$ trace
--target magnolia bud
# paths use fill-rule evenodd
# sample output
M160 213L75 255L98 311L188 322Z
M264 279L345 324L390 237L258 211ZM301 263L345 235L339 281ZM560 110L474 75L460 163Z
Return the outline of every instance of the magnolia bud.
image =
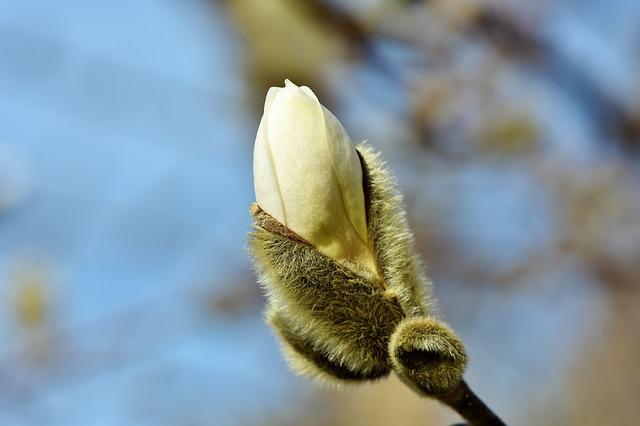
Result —
M362 168L354 146L345 130L333 114L321 105L314 93L306 86L299 87L287 80L284 88L272 87L267 94L263 114L256 137L254 152L254 184L257 204L264 211L315 247L321 253L335 260L345 260L353 264L357 264L377 275L377 270L368 236L365 209Z
M280 340L285 356L294 370L326 383L337 385L379 379L394 371L401 380L420 394L438 399L456 410L474 425L505 425L469 388L462 377L468 360L464 345L451 329L434 316L434 303L430 297L430 284L415 250L414 241L405 216L401 197L392 174L378 154L364 143L355 148L338 120L320 104L311 90L286 81L286 87L269 89L256 141L254 156L254 175L257 204L252 205L253 229L249 237L249 251L267 300L266 319Z

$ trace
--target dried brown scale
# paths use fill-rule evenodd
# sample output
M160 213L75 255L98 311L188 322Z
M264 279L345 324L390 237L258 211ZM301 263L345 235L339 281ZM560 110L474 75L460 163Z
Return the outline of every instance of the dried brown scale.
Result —
M257 204L252 204L250 211L255 221L255 225L275 234L281 235L297 242L311 246L311 244L294 232L279 222L267 213L262 210Z

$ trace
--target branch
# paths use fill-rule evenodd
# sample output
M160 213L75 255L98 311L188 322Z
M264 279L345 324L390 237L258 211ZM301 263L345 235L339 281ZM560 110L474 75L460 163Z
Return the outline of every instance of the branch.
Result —
M507 426L469 387L467 383L463 380L451 393L438 397L439 400L453 409L474 426Z

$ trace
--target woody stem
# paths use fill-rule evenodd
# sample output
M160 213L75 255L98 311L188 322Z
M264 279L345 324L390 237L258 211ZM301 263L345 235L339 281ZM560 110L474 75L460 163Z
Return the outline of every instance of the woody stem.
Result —
M452 392L437 397L437 399L452 408L473 426L506 426L506 425L470 388L463 379L458 386Z

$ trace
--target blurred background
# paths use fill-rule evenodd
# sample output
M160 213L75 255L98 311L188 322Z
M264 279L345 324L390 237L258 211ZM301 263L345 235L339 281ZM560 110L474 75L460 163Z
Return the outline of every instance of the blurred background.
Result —
M443 316L465 340L471 358L466 380L510 425L637 425L640 407L640 2L633 0L553 0L525 1L441 0L419 1L381 0L82 0L2 0L0 7L0 425L446 425L459 420L453 412L404 388L395 377L343 393L325 390L289 372L273 336L262 320L263 301L244 248L250 224L248 208L253 199L252 148L266 89L289 78L298 85L309 85L341 120L355 141L365 140L380 150L398 176L421 254L427 262Z

